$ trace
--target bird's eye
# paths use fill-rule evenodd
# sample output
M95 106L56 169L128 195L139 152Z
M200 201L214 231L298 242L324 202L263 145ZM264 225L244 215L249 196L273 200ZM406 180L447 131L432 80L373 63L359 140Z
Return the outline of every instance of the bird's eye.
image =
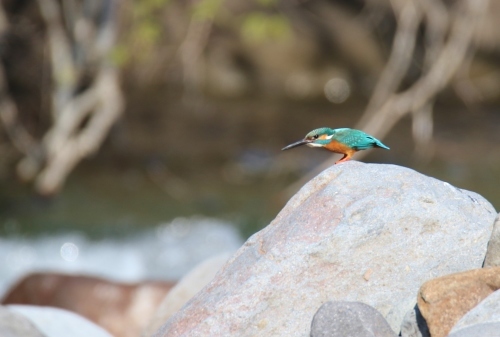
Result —
M319 135L314 135L313 137L314 139L318 139Z

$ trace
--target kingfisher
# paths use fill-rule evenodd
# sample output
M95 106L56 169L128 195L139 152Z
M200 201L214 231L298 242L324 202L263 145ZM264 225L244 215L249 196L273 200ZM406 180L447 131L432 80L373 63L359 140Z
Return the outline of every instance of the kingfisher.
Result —
M335 164L341 163L350 160L353 155L358 151L373 148L381 148L389 150L390 148L385 145L379 140L372 136L360 130L347 128L332 129L327 127L323 127L311 131L306 135L304 139L291 144L283 148L282 151L290 149L298 146L305 145L312 147L320 147L336 153L345 155L339 160Z

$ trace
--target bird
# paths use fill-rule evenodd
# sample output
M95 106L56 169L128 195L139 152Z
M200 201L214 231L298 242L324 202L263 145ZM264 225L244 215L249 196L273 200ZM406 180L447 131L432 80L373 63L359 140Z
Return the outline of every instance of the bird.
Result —
M348 128L341 128L333 129L326 127L322 127L311 131L301 140L282 148L282 151L297 147L302 145L306 145L310 147L320 147L336 153L345 155L334 164L337 164L348 161L358 151L373 148L381 148L389 150L390 148L374 137L360 130Z

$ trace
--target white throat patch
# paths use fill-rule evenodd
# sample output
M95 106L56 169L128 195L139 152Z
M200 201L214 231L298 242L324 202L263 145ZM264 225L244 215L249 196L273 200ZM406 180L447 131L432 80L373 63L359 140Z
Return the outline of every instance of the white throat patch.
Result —
M321 147L325 146L323 144L313 143L307 143L306 145L310 147Z

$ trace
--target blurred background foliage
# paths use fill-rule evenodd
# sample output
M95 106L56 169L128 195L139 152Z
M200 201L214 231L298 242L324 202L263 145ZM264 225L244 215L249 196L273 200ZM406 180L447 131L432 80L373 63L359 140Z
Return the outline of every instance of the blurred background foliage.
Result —
M200 0L196 1L164 0L2 0L0 19L0 158L0 225L5 233L39 233L76 228L92 235L112 235L157 224L176 217L198 214L223 218L234 222L247 236L268 223L291 195L317 168L332 164L332 154L303 149L280 154L280 148L316 127L358 127L383 139L392 151L369 152L366 161L402 164L456 185L479 192L498 207L500 196L497 186L500 178L500 114L498 110L500 78L498 23L499 2L483 0L422 1L412 0Z

